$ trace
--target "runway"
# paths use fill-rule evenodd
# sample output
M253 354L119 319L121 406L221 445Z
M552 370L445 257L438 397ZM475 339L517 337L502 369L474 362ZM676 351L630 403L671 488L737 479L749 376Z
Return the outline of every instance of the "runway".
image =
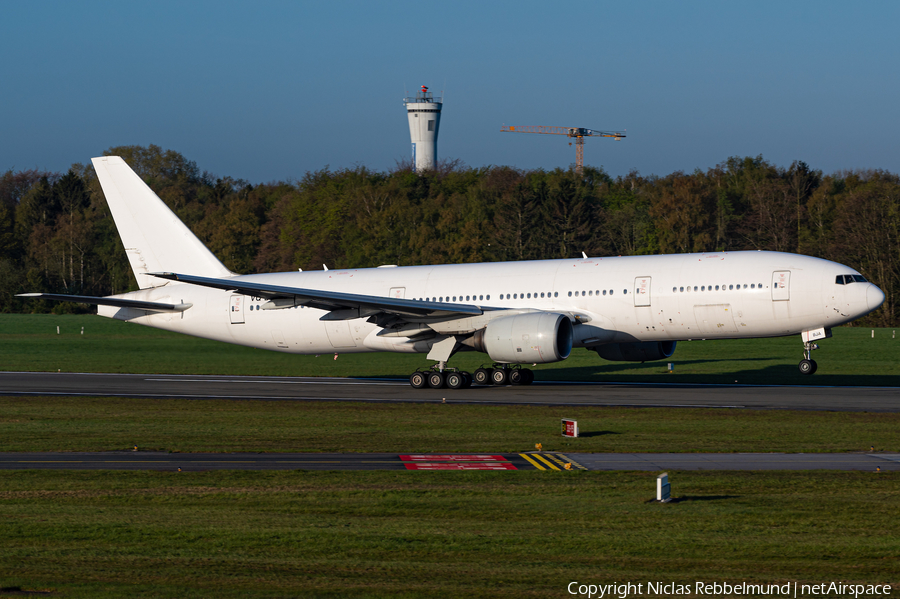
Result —
M0 453L0 470L44 469L61 470L147 470L170 471L247 470L445 470L467 471L474 470L564 470L566 466L578 468L560 454L550 452L522 454L426 454L348 453L175 453L134 451L130 452L36 452Z
M328 453L324 454L188 453L139 452L112 452L0 453L0 470L50 469L55 470L137 470L193 472L216 470L387 470L496 471L539 470L545 471L584 470L625 471L698 471L707 470L730 471L789 470L900 471L900 454L669 454L567 454L548 452L533 452L514 454L374 454Z
M539 405L729 408L886 412L900 412L900 393L897 388L873 387L712 385L686 384L645 384L570 382L537 382L532 386L474 387L458 390L412 389L405 380L242 376L0 372L0 395L14 396L45 395L147 397L154 398L330 401L430 402Z

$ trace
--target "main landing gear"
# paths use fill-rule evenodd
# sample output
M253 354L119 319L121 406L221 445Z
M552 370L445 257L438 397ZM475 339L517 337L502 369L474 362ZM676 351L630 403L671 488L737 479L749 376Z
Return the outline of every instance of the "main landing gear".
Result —
M426 387L437 389L446 387L452 389L457 389L470 387L473 381L473 376L469 373L464 371L450 370L433 370L429 372L416 371L409 377L410 385L417 390Z
M474 383L480 385L531 385L535 379L532 370L516 365L502 364L495 364L490 367L480 367L473 373L445 368L441 370L439 365L435 365L431 371L416 371L409 377L410 385L416 389L428 387L436 389L447 387L453 389L468 388Z
M504 385L508 384L517 385L530 385L534 380L534 374L530 369L522 368L518 365L514 366L507 364L495 364L489 368L482 367L476 370L474 374L475 382L479 384L488 385Z
M806 375L811 375L815 373L817 369L817 363L811 359L811 352L816 349L818 349L818 345L811 342L804 342L804 359L801 360L798 366L800 373Z

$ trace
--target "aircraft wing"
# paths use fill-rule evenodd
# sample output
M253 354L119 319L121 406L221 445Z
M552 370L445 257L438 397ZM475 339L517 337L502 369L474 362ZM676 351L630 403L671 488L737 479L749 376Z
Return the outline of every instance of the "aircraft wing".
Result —
M345 320L383 314L398 316L408 322L434 322L479 315L494 308L485 308L474 305L404 299L264 284L236 278L230 279L211 278L168 272L170 273L146 273L152 276L165 279L236 292L246 295L261 297L274 301L280 299L293 299L296 304L329 311L322 320ZM276 301L273 307L279 307Z
M44 293L25 293L23 294L17 294L17 297L25 297L99 305L104 305L127 308L166 312L181 312L191 307L192 303L173 304L135 300L122 299L111 297L87 296Z

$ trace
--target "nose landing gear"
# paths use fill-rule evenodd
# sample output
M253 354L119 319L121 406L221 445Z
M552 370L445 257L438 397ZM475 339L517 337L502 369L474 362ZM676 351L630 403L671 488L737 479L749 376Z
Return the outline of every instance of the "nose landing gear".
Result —
M811 359L811 352L816 349L818 349L818 345L811 342L804 342L804 359L801 360L798 366L800 373L806 375L811 375L815 373L817 369L817 363Z

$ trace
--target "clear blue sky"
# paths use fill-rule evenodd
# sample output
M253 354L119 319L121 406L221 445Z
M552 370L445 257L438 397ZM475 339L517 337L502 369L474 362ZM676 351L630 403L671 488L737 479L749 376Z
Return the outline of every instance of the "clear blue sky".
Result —
M635 169L646 175L709 168L730 156L759 155L785 167L798 158L827 173L841 169L880 168L900 173L900 55L898 2L498 2L408 2L33 1L3 1L0 168L64 170L115 145L157 145L183 153L203 170L256 182L299 178L308 170L365 166L382 171L409 157L409 134L401 98L422 84L446 92L438 148L439 158L458 158L470 166L511 165L521 168L565 168L574 161L574 149L562 137L500 133L501 124L577 126L627 130L627 140L588 139L585 163L603 167L615 177Z

